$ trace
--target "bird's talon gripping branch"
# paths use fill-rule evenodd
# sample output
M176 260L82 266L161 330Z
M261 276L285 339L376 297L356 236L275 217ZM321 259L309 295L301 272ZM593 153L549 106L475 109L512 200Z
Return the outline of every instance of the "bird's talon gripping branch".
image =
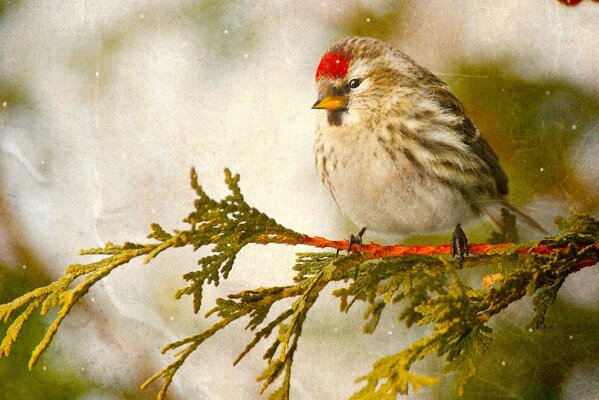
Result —
M359 248L358 252L362 253L363 243L363 235L365 232L367 228L363 227L359 232L357 235L351 235L349 240L348 242L347 253L350 254L352 249L352 245L356 244L360 247ZM338 256L341 249L337 247L336 256Z
M349 241L348 248L347 250L348 254L351 253L352 248L353 244L357 244L359 247L359 252L362 252L363 242L363 236L367 228L363 227L356 236L352 234Z
M468 240L466 236L459 223L458 223L453 233L451 241L451 254L454 258L457 254L463 262L464 259L464 255L469 255L468 244Z
M358 244L359 246L359 250L357 250L361 253L362 252L363 244L363 236L367 228L363 227L359 232L357 235L351 235L349 242L347 251L350 255L353 244ZM357 264L355 268L354 275L354 281L356 281L358 277L359 273L359 264Z

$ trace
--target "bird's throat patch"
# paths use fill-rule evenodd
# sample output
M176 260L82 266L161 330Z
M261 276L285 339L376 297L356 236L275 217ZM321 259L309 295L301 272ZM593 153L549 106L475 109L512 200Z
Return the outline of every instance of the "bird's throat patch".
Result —
M334 126L340 126L342 125L342 121L343 113L347 110L343 109L341 110L332 110L327 112L327 118L329 125Z
M348 53L332 50L324 54L317 69L315 78L317 80L324 77L332 79L339 78L343 78L347 76L350 60L351 62L351 57Z

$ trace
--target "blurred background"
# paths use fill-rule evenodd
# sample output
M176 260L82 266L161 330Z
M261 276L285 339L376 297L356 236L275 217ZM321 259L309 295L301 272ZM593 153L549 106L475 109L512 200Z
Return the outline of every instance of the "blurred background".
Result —
M315 100L314 71L322 54L336 39L353 34L373 36L391 42L449 83L482 133L494 146L510 178L511 200L554 233L553 218L575 209L599 217L599 4L588 0L573 8L552 0L450 1L229 1L38 1L0 0L0 302L5 302L59 277L67 264L91 261L78 255L79 249L126 241L144 242L151 221L170 229L183 227L182 219L192 208L193 194L188 183L189 169L194 165L207 192L218 198L226 193L222 171L225 166L241 174L241 186L248 202L295 231L342 239L357 229L340 215L315 172L312 147L316 112L309 109ZM154 399L157 384L141 392L138 385L173 358L158 354L164 344L196 333L211 323L193 314L189 298L176 301L172 294L185 284L180 275L195 268L199 255L183 249L167 252L148 265L134 264L120 268L90 291L63 324L49 350L31 373L26 368L28 356L43 334L49 319L38 318L28 324L10 357L0 360L0 399ZM517 303L494 322L495 343L476 368L480 371L466 388L465 399L599 399L599 272L592 266L568 278L549 314L544 334L522 330L531 313L530 298ZM361 308L341 316L336 301L322 297L309 315L294 363L292 399L342 399L359 390L353 379L369 371L373 361L403 348L424 333L398 324L389 310L374 335L362 335ZM169 391L169 399L257 399L260 386L255 380L264 367L259 348L233 369L232 362L252 336L238 323L200 347L180 371ZM229 280L207 291L207 308L215 297L247 288L288 283L296 249L275 246L244 249ZM439 387L406 396L421 399L452 399L451 377L445 377ZM492 228L484 224L469 227L471 242L487 240ZM401 241L447 242L449 236L398 238ZM421 367L437 373L442 363L432 358ZM531 232L523 232L523 239L535 239Z

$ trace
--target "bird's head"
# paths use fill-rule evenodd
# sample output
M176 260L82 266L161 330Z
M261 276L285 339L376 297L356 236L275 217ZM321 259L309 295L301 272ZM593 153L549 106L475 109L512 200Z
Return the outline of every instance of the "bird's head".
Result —
M316 80L318 95L318 99L312 108L327 110L329 124L339 126L358 122L374 123L385 111L390 109L411 91L405 89L410 87L408 80L412 79L410 71L415 67L413 61L403 54L378 39L359 37L349 37L341 40L332 45L323 56L316 71Z

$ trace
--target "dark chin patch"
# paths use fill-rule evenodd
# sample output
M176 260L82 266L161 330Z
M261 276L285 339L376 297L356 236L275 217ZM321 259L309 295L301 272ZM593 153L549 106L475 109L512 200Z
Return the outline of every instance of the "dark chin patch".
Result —
M343 114L348 110L346 109L341 109L339 110L328 111L328 116L327 114L329 126L330 125L334 126L338 126L342 125L342 118Z

